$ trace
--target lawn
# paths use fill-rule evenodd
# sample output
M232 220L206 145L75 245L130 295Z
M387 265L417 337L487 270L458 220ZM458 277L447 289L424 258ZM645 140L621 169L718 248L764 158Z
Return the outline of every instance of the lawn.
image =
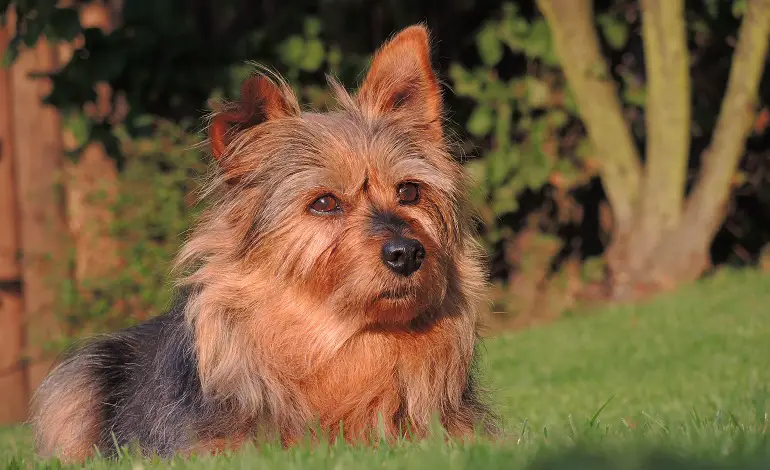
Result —
M245 450L232 455L163 461L125 457L116 462L98 459L88 463L87 468L264 468L271 469L316 468L340 469L495 468L564 469L635 469L770 468L770 434L767 430L770 408L770 276L745 271L723 274L644 304L609 308L598 312L578 312L554 324L485 340L482 366L495 403L505 421L506 437L498 442L481 441L474 444L447 444L439 440L370 449L354 448L342 445L312 449L308 447L285 451L273 446ZM0 430L0 468L58 467L58 463L37 461L33 456L26 428Z

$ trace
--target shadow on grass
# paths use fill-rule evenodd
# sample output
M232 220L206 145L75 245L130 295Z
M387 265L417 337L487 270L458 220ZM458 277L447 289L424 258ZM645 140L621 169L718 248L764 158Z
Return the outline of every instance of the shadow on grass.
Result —
M583 450L570 450L539 456L528 466L527 470L670 470L724 470L731 469L752 470L765 470L770 469L770 451L746 455L726 456L710 458L705 458L682 455L667 451L660 451L636 452L629 454L612 454L600 452Z

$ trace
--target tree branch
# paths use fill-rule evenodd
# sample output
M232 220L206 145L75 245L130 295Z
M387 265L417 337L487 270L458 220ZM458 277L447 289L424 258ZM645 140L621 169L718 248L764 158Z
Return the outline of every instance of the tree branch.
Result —
M737 167L753 122L759 84L765 64L770 30L770 0L748 0L748 8L740 27L738 40L733 59L726 90L711 143L702 156L702 168L694 190L687 205L685 225L697 226L711 238L720 226L724 215L724 209L730 192L731 182Z
M635 202L639 191L640 169L639 155L623 116L615 84L609 74L606 63L601 54L596 31L593 21L593 4L591 0L538 0L538 5L548 23L563 70L576 99L580 116L587 128L590 140L600 160L600 175L611 206L617 231L624 232L629 231L633 220Z
M645 243L654 244L658 236L677 225L681 217L690 147L691 91L688 54L683 0L642 0L642 21L647 83L647 98L645 114L647 132L645 170L637 222L639 226L634 232Z

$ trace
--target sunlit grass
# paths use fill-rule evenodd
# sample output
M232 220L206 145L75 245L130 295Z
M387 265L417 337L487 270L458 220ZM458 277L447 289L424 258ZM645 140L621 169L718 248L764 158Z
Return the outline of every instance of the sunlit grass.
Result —
M728 273L641 305L614 307L598 312L581 312L551 325L485 340L482 368L504 422L505 436L497 442L446 443L441 439L368 448L340 445L316 447L303 445L288 452L273 444L216 457L177 458L169 461L137 458L128 453L116 461L95 458L86 468L327 468L331 469L504 468L570 469L579 468L669 469L712 468L770 468L770 440L768 436L770 373L770 277L746 271ZM35 459L26 427L0 431L0 464L10 468L46 468L59 463Z

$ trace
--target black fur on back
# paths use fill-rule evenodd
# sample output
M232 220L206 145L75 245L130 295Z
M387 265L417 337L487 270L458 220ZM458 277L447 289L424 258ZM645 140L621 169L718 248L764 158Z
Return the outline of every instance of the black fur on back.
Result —
M197 369L193 336L183 316L187 295L181 295L170 311L147 322L94 340L74 353L74 360L82 359L81 364L88 368L88 374L96 384L101 398L101 426L98 447L102 455L114 455L117 446L137 444L145 452L168 456L202 438L211 437L209 430L223 429L223 423L215 423L216 416L227 416L226 405L204 398Z

